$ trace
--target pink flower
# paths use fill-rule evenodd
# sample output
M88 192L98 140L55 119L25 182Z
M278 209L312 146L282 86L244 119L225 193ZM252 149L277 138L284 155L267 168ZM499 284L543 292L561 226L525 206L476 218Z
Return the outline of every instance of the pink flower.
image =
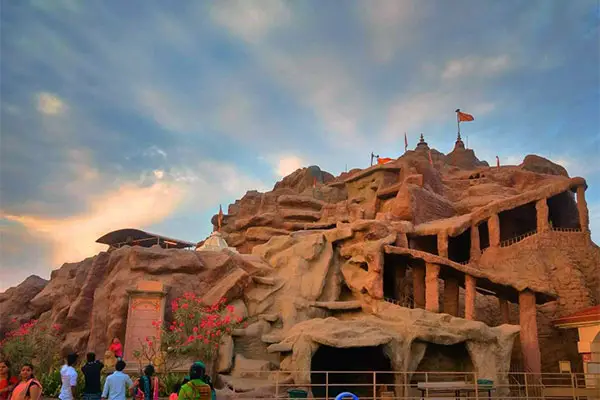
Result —
M194 333L197 333L198 331L198 327L193 327L193 329L192 329Z
M152 341L148 341L148 346L151 347L152 347L153 343Z
M228 311L228 312L232 313L233 311L234 313L235 307L231 305L227 305L227 307L226 307Z
M189 305L188 303L184 303L181 307L184 309L188 309Z

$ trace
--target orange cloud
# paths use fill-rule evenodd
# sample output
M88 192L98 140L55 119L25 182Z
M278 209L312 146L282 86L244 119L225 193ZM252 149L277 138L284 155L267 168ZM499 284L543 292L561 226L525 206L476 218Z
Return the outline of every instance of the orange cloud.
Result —
M94 243L103 234L116 229L130 227L143 227L161 221L173 213L185 196L185 187L171 183L166 183L161 181L147 187L141 187L130 184L125 185L116 190L91 199L88 212L63 219L55 219L23 215L2 215L5 219L20 223L32 234L50 242L53 247L51 262L55 265L59 265L65 262L74 262L93 255L107 246Z

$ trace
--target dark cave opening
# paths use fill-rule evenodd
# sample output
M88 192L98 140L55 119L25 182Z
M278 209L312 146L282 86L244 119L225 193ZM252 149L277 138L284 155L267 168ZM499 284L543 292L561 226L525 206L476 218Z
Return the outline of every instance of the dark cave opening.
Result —
M549 215L549 221L552 227L555 228L580 229L578 209L572 192L563 192L547 199Z
M488 224L486 220L478 225L479 234L480 246L480 250L484 251L483 250L489 247L490 243L489 237L489 233Z
M500 242L515 238L527 233L535 231L537 227L536 211L535 202L531 202L515 208L513 209L503 211L499 213L500 231Z
M461 263L469 261L470 257L471 239L471 229L467 229L466 231L459 235L455 237L449 237L448 244L448 255L450 260Z
M437 240L437 235L429 235L425 236L415 236L409 237L409 248L413 249L427 252L433 254L438 255Z
M474 367L464 342L451 345L444 345L431 343L427 343L427 349L412 378L413 382L425 381L425 374L418 372L432 372L426 377L430 381L435 381L437 380L446 381L450 379L458 380L464 377L461 373L474 371ZM435 374L441 371L454 373L456 374Z
M363 347L339 348L321 345L312 357L311 364L311 379L312 391L315 398L326 398L325 382L328 382L328 390L327 394L329 398L334 398L340 393L347 391L354 393L360 398L373 398L373 375L367 371L377 371L392 372L390 361L383 351L383 346ZM376 374L376 383L379 390L382 385L393 386L393 373ZM325 371L329 371L326 378ZM339 372L335 371L344 371L344 373Z

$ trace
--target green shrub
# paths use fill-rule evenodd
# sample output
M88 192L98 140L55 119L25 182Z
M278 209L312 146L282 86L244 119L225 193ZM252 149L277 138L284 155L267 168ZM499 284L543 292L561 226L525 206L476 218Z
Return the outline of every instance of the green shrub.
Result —
M159 379L163 386L159 394L162 397L167 397L170 395L173 388L177 383L181 383L185 377L185 373L167 373L169 374L159 375Z

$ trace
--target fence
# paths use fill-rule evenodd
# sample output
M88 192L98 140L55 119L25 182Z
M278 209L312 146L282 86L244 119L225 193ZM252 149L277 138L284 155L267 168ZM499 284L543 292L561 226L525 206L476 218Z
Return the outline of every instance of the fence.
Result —
M396 400L444 398L465 399L594 399L600 400L600 374L566 373L545 373L541 374L523 373L507 373L502 381L494 382L480 378L476 372L441 372L417 371L413 372L383 371L297 371L291 372L273 371L267 379L264 371L259 371L256 376L263 376L265 384L262 388L260 398L267 399L282 399L290 397L289 391L302 390L308 393L308 398L319 400L334 400L339 393L350 392L356 395L361 400ZM305 382L309 376L310 383L299 384L293 382L293 377L304 377ZM249 398L248 394L242 397Z

